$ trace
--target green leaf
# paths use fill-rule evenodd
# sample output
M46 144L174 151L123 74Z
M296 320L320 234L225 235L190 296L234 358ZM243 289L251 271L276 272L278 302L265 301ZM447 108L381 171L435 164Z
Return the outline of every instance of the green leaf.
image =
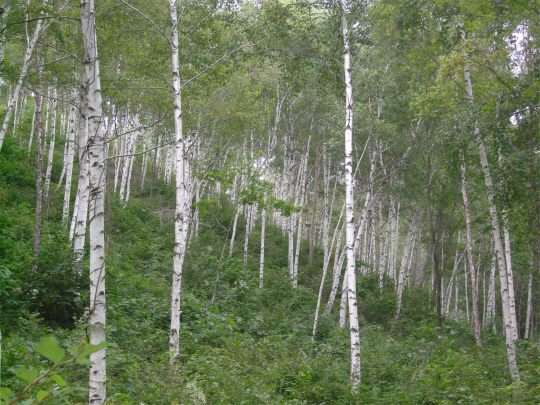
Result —
M49 391L47 391L41 390L37 393L36 398L38 402L42 400L47 397L50 393Z
M96 345L90 344L89 343L84 345L77 354L77 357L75 362L78 364L89 364L88 356L110 345L106 342L102 342Z
M9 398L12 393L11 389L10 389L6 387L1 387L0 390L0 398L1 398L5 401L9 401Z
M67 386L67 384L63 378L60 375L56 374L51 377L51 380L55 382L58 386L63 387Z
M42 355L56 364L60 363L65 357L65 351L60 346L54 336L48 336L41 339L39 343L33 346L34 350Z
M36 378L38 374L38 370L36 369L27 369L23 367L20 367L14 371L14 374L19 378L29 383L30 383Z

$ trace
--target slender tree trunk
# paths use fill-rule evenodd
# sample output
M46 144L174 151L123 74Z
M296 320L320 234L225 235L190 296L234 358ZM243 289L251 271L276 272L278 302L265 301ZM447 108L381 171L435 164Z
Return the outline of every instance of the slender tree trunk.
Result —
M472 230L470 214L470 208L469 204L466 180L466 164L463 152L460 149L462 186L462 192L464 204L463 203L464 208L467 237L467 251L469 266L471 272L472 292L472 299L473 321L474 330L476 345L481 346L482 345L481 334L481 329L478 306L477 281L475 271L473 252L472 245Z
M507 217L506 210L503 210L503 232L504 236L505 256L507 276L508 281L509 305L510 320L512 328L513 339L517 340L519 336L518 335L516 309L514 289L513 274L513 269L511 255L511 245L510 236L508 228L508 222Z
M493 183L484 145L479 127L475 124L474 136L477 143L486 186L491 219L492 232L495 245L495 249L499 271L502 301L503 315L505 330L507 353L510 373L514 381L519 381L520 379L516 356L514 337L510 312L509 295L509 286L505 263L503 255L503 247L497 209L494 199ZM468 65L464 68L464 74L467 96L472 106L474 105L473 98L473 92Z
M314 320L314 324L312 332L312 339L315 339L318 322L323 290L326 277L329 265L330 255L326 255L324 259L323 266L323 272L319 289L318 297L315 314ZM338 233L339 231L339 236L337 244L335 256L337 261L337 255L340 246L343 233L346 223L340 228L341 217L340 217L333 236L332 244L329 249L332 250Z
M45 30L49 23L43 24L44 19L38 19L33 35L27 46L22 65L18 81L16 84L8 103L2 126L0 129L0 152L2 148L4 138L7 132L9 123L14 110L14 107L17 102L18 98L20 92L27 73L33 51L40 35L43 30ZM49 1L44 0L45 6ZM0 61L3 65L3 52L2 55L2 60ZM2 43L2 49L4 44L5 40ZM3 29L1 33L5 33Z
M483 326L485 328L490 325L493 319L492 314L493 314L493 310L495 291L495 284L496 262L496 258L494 252L493 243L491 240L491 248L490 252L492 252L491 257L490 273L489 277L487 298L484 321Z
M397 304L396 317L399 316L401 309L402 299L404 284L404 278L407 268L409 261L410 249L412 241L416 231L416 227L419 222L422 215L422 210L418 209L412 219L406 242L404 247L403 256L401 261L398 284L397 289Z
M345 136L345 172L346 194L346 239L347 261L347 291L349 307L349 319L351 346L351 379L356 390L361 378L360 349L358 311L356 299L356 277L354 243L355 243L354 226L353 170L352 161L352 137L353 117L352 113L353 101L350 56L349 34L347 18L347 14L348 6L345 0L341 0L342 14L342 27L344 47L344 67L346 98L346 106L345 113L346 117Z
M532 311L532 294L533 276L532 271L529 276L528 287L527 309L526 321L526 325L524 339L531 339L530 334L531 329Z
M30 155L33 139L33 137L35 129L36 109L36 105L35 105L33 114L32 119L30 132L30 136L28 146L28 155Z
M62 223L66 226L69 216L69 212L71 189L73 167L74 151L74 144L76 132L76 127L77 111L76 104L78 97L78 93L76 88L72 88L71 93L71 105L68 118L67 143L66 172L65 176L66 178L64 192L64 197L62 217Z
M73 242L75 258L75 263L80 263L83 257L84 251L86 231L88 215L89 189L89 180L88 176L89 172L88 149L88 125L86 116L81 113L79 121L79 174L77 195L78 199L77 214L74 213L75 225Z
M57 103L57 99L56 76L55 78L52 93L52 99L50 104L51 108L51 124L50 141L48 157L45 177L44 190L44 197L47 201L48 197L48 193L50 184L50 180L52 172L52 168L54 155L55 137L56 129L56 121L57 113L56 109Z
M317 155L314 184L314 189L312 209L311 224L310 229L309 248L309 252L308 263L311 264L313 263L313 255L314 251L315 237L317 214L317 207L319 188L320 159L320 154L318 151Z
M37 148L36 165L36 204L35 225L33 249L33 262L31 270L33 273L37 272L39 255L41 246L41 230L42 208L42 188L43 166L43 158L41 137L42 137L41 121L42 117L42 104L41 85L40 81L42 68L38 67L38 83L36 87L36 95L35 99L36 105L36 144ZM37 65L41 67L39 49L36 53Z
M13 0L4 0L0 7L0 87L4 85L3 75L4 69L5 52L6 32L7 18L9 14L10 6Z
M394 281L395 290L397 288L396 268L397 262L396 264L397 254L397 250L399 238L399 228L400 208L401 202L398 202L396 214L393 221L392 243L391 246L391 258L392 258L390 267L389 272L390 276Z
M128 165L127 177L125 195L125 196L124 200L126 204L129 200L131 189L131 181L133 169L133 165L135 158L136 157L132 155L137 152L136 151L136 144L137 132L133 132L130 151L131 156L128 157L129 164Z
M179 339L180 319L180 300L182 269L184 261L189 220L186 209L187 203L191 201L186 185L184 138L182 130L182 122L181 85L180 81L178 27L177 6L178 0L169 0L172 33L171 37L172 59L172 78L174 101L175 140L176 148L176 186L175 231L175 242L173 260L173 274L171 304L171 320L169 346L171 368L175 364L179 355L180 345Z
M305 198L307 187L307 167L310 147L311 143L313 128L314 118L313 114L312 122L308 139L306 153L304 157L303 166L301 166L300 180L299 185L299 204L302 208L304 205ZM293 285L295 289L297 286L298 278L299 260L303 226L302 219L302 212L300 212L298 216L297 234L296 243L296 248L294 257L293 272Z
M230 244L229 252L229 256L232 256L234 247L234 243L236 234L237 223L239 215L241 210L241 206L238 206L236 212L234 219Z

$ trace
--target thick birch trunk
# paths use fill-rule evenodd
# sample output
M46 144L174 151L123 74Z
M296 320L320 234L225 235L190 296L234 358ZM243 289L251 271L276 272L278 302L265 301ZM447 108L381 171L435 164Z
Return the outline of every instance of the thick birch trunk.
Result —
M82 111L86 119L88 135L89 187L90 194L89 209L90 277L90 343L96 345L105 341L106 304L105 299L105 241L104 218L105 183L106 178L105 167L104 144L102 122L102 104L95 18L94 0L81 0L81 21L84 49L83 98ZM89 404L104 404L107 398L106 387L106 348L90 355Z
M354 243L355 243L354 226L353 170L352 161L352 137L353 117L352 112L353 100L350 58L349 33L347 19L347 12L348 8L346 0L341 0L342 14L342 27L344 47L344 69L346 100L346 106L345 113L346 117L345 136L345 165L346 199L346 239L347 261L347 291L349 307L349 319L351 346L351 379L356 390L361 378L360 349L358 311L356 299L356 277Z
M189 223L186 208L187 203L191 201L186 186L184 139L182 128L182 116L180 70L179 65L177 0L169 0L172 33L171 38L172 60L172 78L174 101L175 140L176 150L176 185L175 230L175 242L173 260L173 275L171 301L171 320L169 346L170 356L170 365L174 366L179 355L180 345L179 339L180 319L180 300L182 269L185 255L186 241Z
M499 270L499 274L501 290L503 314L503 318L505 326L505 330L507 353L510 373L514 381L519 381L520 379L516 356L515 344L510 311L509 294L509 286L505 263L503 255L503 247L497 209L494 199L493 183L484 145L478 125L475 125L474 136L478 145L479 152L488 198L491 219L492 231ZM469 69L467 65L464 70L464 74L467 96L469 99L472 106L473 104L473 92Z

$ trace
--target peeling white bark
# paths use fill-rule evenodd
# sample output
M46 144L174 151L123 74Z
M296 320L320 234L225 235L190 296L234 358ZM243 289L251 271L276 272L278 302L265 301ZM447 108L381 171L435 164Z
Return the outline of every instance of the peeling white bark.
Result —
M89 182L90 197L89 208L90 275L90 315L89 319L90 343L96 345L105 341L106 306L105 297L105 238L104 209L106 176L102 119L102 104L95 18L94 0L81 0L81 25L84 49L84 56L83 65L84 69L82 86L83 92L82 112L86 119L88 140ZM106 387L106 348L90 355L89 405L104 404L107 398Z

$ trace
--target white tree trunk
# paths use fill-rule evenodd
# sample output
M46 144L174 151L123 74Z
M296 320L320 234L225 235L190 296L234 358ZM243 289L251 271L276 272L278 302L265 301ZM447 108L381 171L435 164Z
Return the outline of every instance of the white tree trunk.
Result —
M234 219L232 233L230 242L229 255L230 256L232 256L233 251L234 247L234 243L236 234L237 223L239 215L241 210L241 206L238 206L236 210L236 213Z
M29 141L28 146L28 155L30 155L33 139L33 137L35 129L36 109L36 107L34 107L34 111L33 113L31 125L31 129Z
M512 331L512 335L514 340L518 339L517 319L516 315L515 296L514 292L513 271L511 255L511 245L510 236L507 223L507 217L506 210L503 210L503 232L504 236L505 256L508 285L509 312Z
M5 52L6 32L7 18L9 14L10 6L13 0L4 0L0 6L1 10L0 21L0 87L4 85L3 75L4 71ZM0 337L0 349L1 347L1 335ZM0 358L1 360L1 353Z
M85 241L88 213L89 189L89 180L88 175L89 171L88 142L88 123L86 117L81 114L79 122L79 173L77 195L78 199L77 214L74 213L75 223L73 244L75 257L75 263L80 263L83 257Z
M51 108L51 121L50 142L49 149L48 158L45 177L44 188L44 198L47 199L50 185L50 180L52 172L53 159L54 155L55 137L56 130L57 106L57 98L56 77L54 78L55 83L53 86L51 103L49 104Z
M175 219L175 242L173 258L173 274L171 304L171 320L169 346L171 367L175 364L179 355L180 345L179 339L180 319L180 303L181 281L189 223L186 206L192 200L187 189L186 180L184 141L182 129L182 116L180 70L179 65L177 0L170 0L171 34L172 64L172 79L174 99L174 110L176 157L176 196Z
M90 315L89 319L90 331L90 343L96 345L105 341L105 325L106 313L105 290L105 237L104 232L105 166L104 144L102 122L102 104L95 18L94 0L81 0L81 21L84 49L83 98L82 111L86 118L88 135L89 179L90 200L89 209L90 272ZM106 389L106 348L90 355L89 404L102 404L107 400Z
M353 170L352 161L352 137L353 117L352 113L353 99L353 94L350 59L349 33L347 19L348 6L345 0L341 0L342 14L342 28L344 48L344 69L346 100L346 104L345 113L346 117L345 134L345 165L346 201L346 224L347 276L347 291L349 307L349 318L351 349L351 379L353 383L355 390L360 382L361 374L358 311L356 297L356 277L354 243L355 243L354 226Z
M532 292L533 276L532 271L529 276L528 289L527 307L526 324L524 339L530 339L531 324L532 314Z
M300 181L299 194L300 194L298 203L303 208L304 204L307 186L307 167L310 147L311 143L311 139L313 128L313 120L312 125L308 139L306 151L303 162L303 166L301 166ZM296 241L296 248L294 257L293 272L293 287L296 288L297 286L298 278L299 260L303 226L302 221L302 212L298 212L298 217L297 234Z
M131 156L128 157L129 163L127 176L126 191L124 200L126 204L129 200L131 188L131 181L133 169L133 166L135 158L134 154L136 153L136 144L137 132L134 132L133 135L132 139L130 152Z
M3 122L2 126L0 129L0 152L2 148L3 141L8 129L8 125L11 119L14 109L15 104L17 103L18 97L28 70L29 65L33 51L41 33L43 31L49 26L49 22L43 23L44 20L40 18L37 22L34 32L31 39L27 45L18 81L17 82L9 100ZM48 0L44 0L45 6L48 2Z
M502 300L503 316L505 330L507 353L510 373L514 381L519 381L520 379L516 356L514 337L510 312L508 275L507 277L505 260L503 256L503 247L497 209L494 198L493 183L484 145L479 127L475 124L474 136L477 143L487 191L491 219L492 231L499 270L499 274ZM467 96L472 106L473 104L473 92L468 65L464 68L464 74Z
M422 215L422 210L418 209L413 217L407 237L404 249L400 267L398 284L397 285L397 304L396 317L400 314L402 301L402 297L404 285L404 279L409 261L409 257L411 249L411 244L416 231L416 227L419 222Z
M64 197L62 216L62 224L67 224L69 213L73 165L76 128L77 110L76 105L78 94L77 89L73 87L71 91L71 106L68 117L67 143L66 160L66 167Z
M490 271L489 284L488 291L487 306L486 315L484 321L484 327L486 327L493 323L494 325L495 315L495 277L497 266L493 243L492 244L492 251Z
M394 280L394 285L397 290L396 266L397 251L399 234L399 228L400 206L400 202L398 202L396 214L393 221L393 227L391 249L391 260L389 272L390 277Z
M466 181L466 164L463 152L460 150L462 186L462 194L464 202L464 207L467 237L467 252L469 264L469 267L471 271L473 315L473 323L476 343L478 346L482 346L481 335L481 331L478 304L478 284L476 276L474 263L472 243L472 229L470 215L470 211Z

